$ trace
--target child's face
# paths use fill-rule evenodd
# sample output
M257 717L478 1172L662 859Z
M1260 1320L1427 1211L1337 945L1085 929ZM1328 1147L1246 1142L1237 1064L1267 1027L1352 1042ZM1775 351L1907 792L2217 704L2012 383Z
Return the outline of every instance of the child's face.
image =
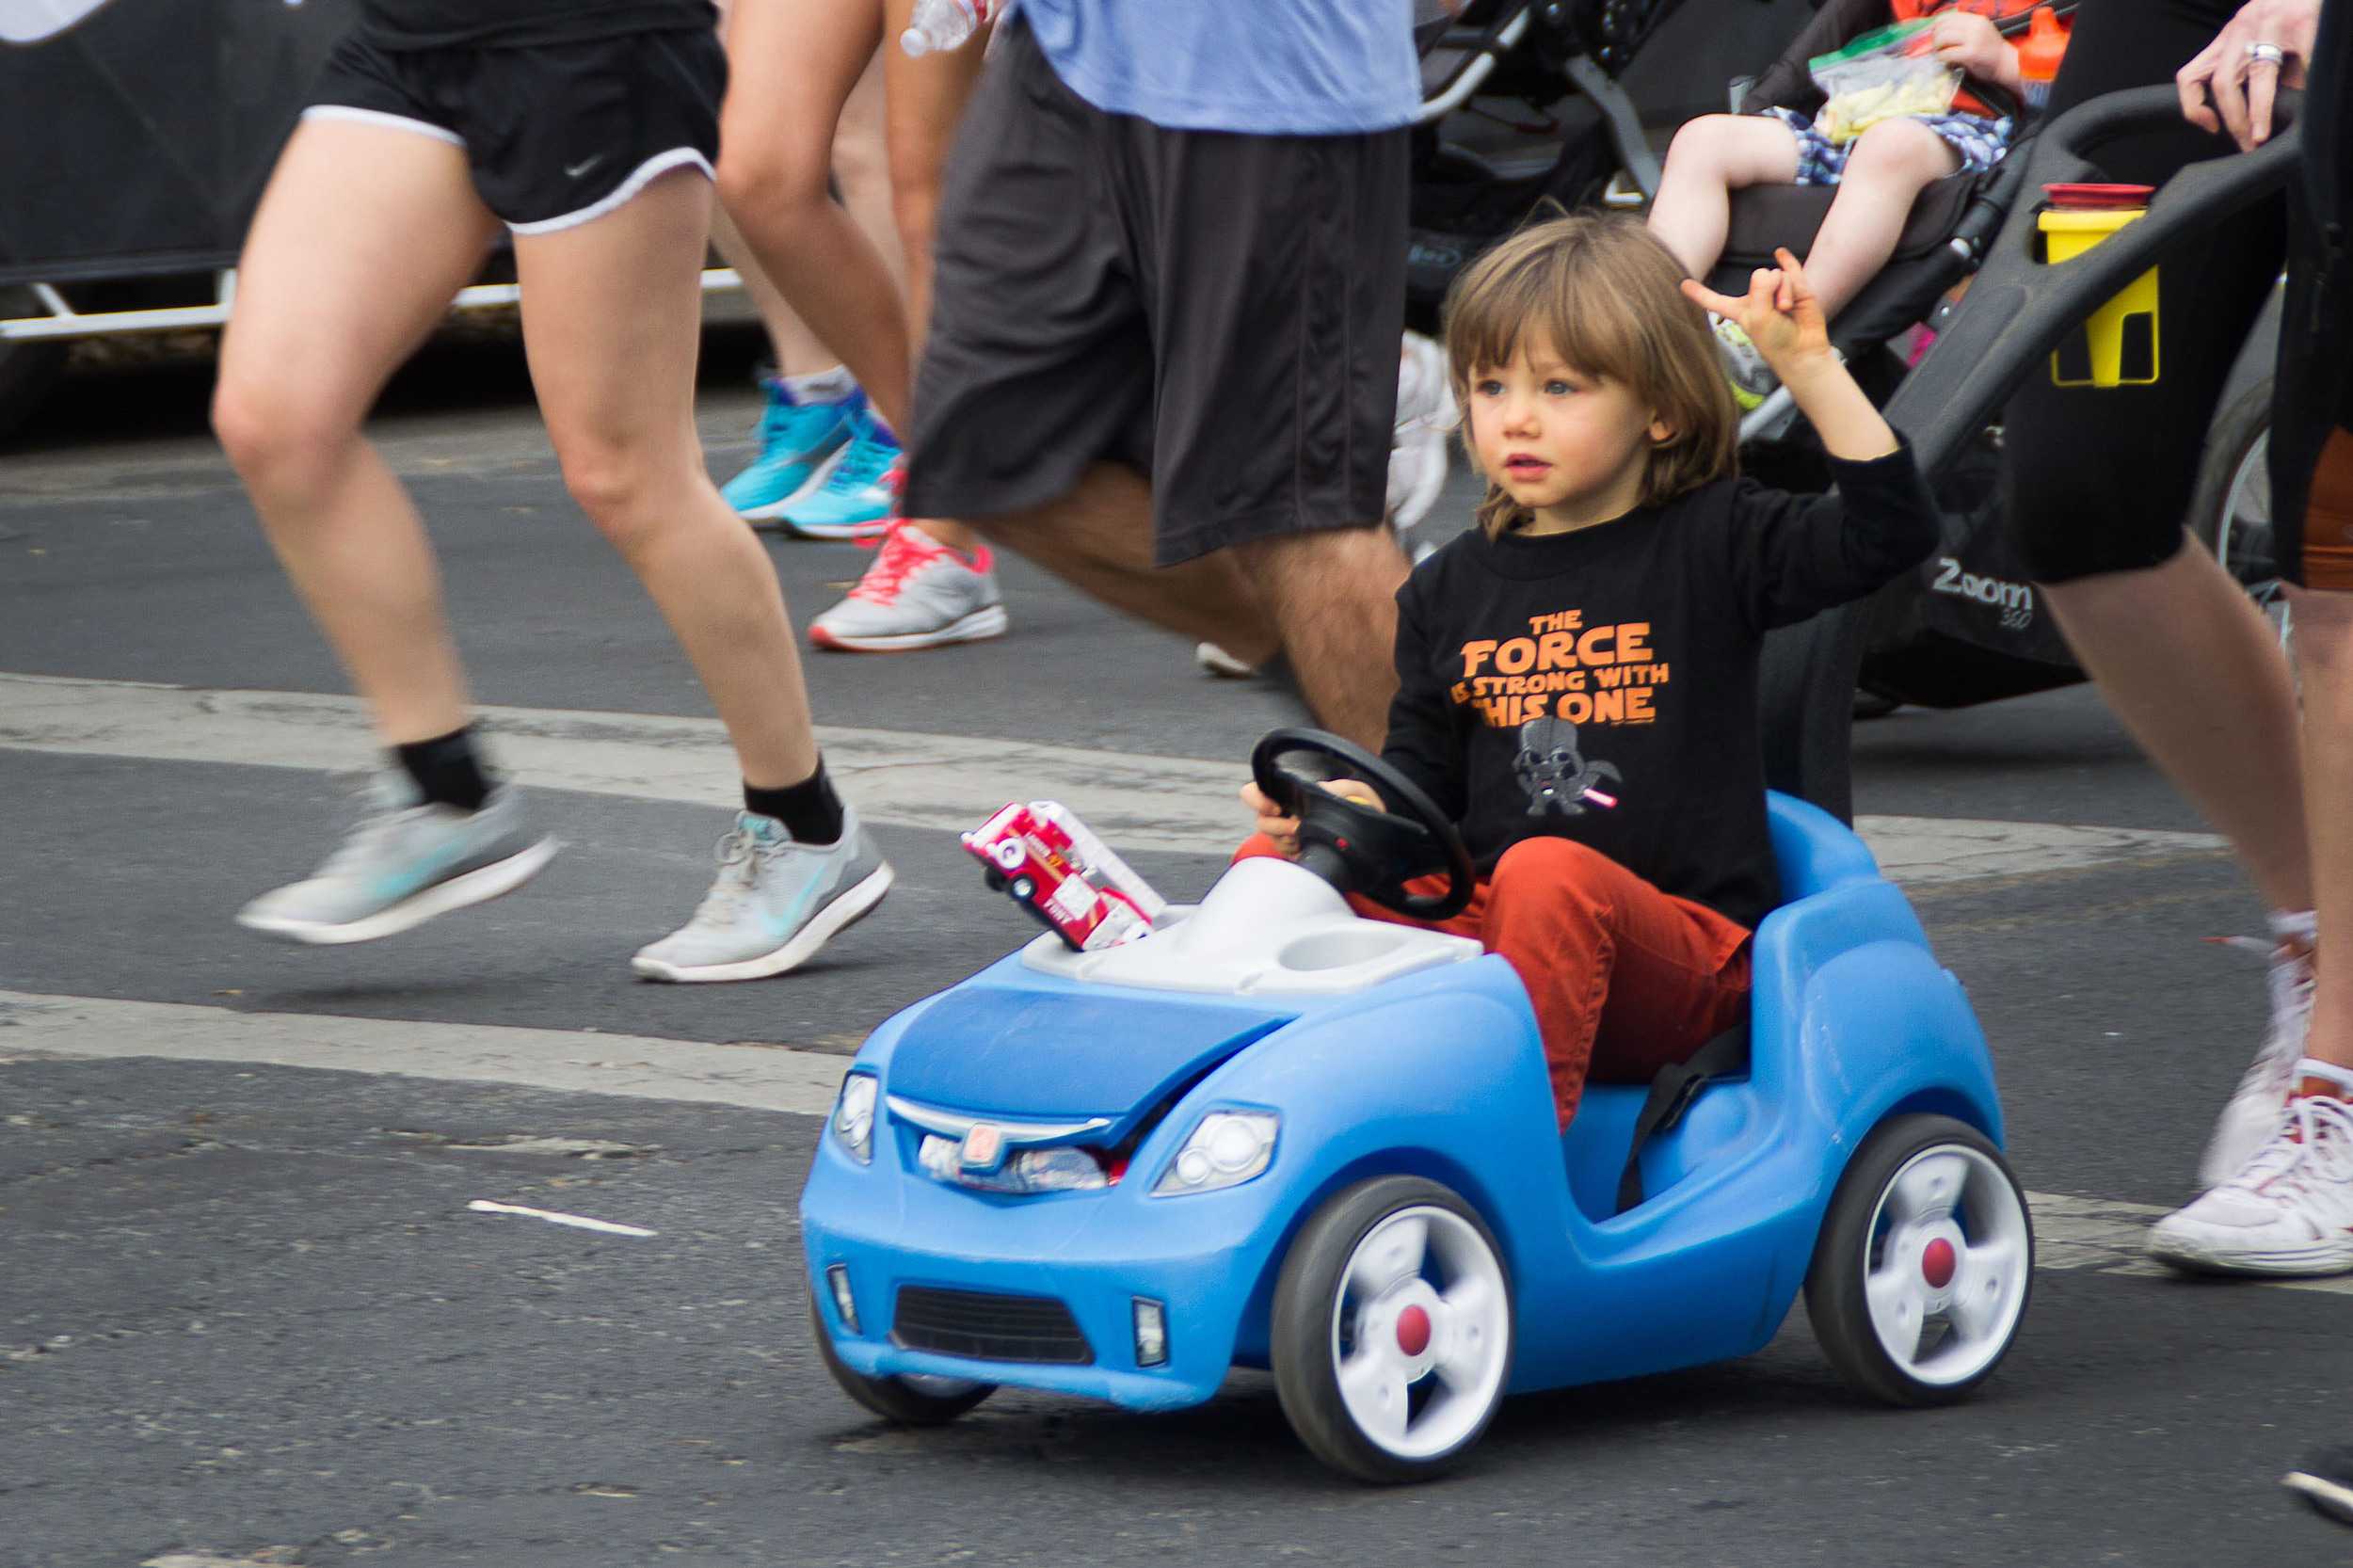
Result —
M1593 376L1564 363L1547 341L1531 334L1524 337L1511 365L1478 367L1469 381L1469 419L1474 451L1483 472L1536 518L1529 533L1561 532L1622 516L1637 504L1651 445L1671 434L1651 409L1619 383Z

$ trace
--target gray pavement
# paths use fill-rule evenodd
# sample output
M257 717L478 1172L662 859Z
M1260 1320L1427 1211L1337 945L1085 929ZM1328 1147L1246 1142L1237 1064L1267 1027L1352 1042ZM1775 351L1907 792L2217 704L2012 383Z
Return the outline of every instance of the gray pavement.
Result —
M348 809L329 774L234 760L66 754L22 736L0 744L0 991L208 1010L114 1015L120 1033L45 1052L21 1001L0 1007L0 1565L408 1562L556 1564L1150 1560L1709 1564L2317 1562L2353 1546L2272 1484L2305 1444L2340 1437L2347 1355L2339 1293L2196 1285L2087 1268L2045 1269L2014 1357L1975 1402L1897 1416L1857 1403L1830 1377L1800 1317L1765 1354L1723 1368L1515 1401L1459 1479L1400 1495L1333 1482L1291 1441L1264 1378L1242 1376L1207 1408L1152 1419L1067 1400L1004 1395L950 1431L903 1435L871 1423L827 1384L808 1341L792 1210L816 1120L688 1090L682 1044L677 1100L472 1081L347 1048L331 1071L263 1063L285 1018L394 1020L444 1044L502 1025L596 1062L599 1037L733 1045L756 1063L838 1059L881 1018L1027 937L936 828L882 829L903 881L878 913L798 977L756 985L666 988L634 984L623 961L693 905L723 814L682 799L543 789L534 804L568 849L525 893L378 946L325 952L264 945L227 923L238 902L312 861ZM2262 967L2198 937L2255 928L2260 910L2217 854L2153 839L2082 866L1919 886L1914 895L1942 957L1968 984L1996 1050L2020 1177L2053 1199L2170 1204L2260 1026ZM201 374L166 371L85 382L0 451L0 673L303 694L342 691L201 430ZM433 520L480 696L515 707L700 717L709 710L643 599L567 502L503 353L433 357L396 386L383 431ZM1203 680L1181 644L1115 620L1020 565L1006 572L1015 635L951 656L808 661L821 719L1172 760L1235 758L1287 710L1268 689ZM1868 813L2193 833L2200 828L2086 692L2074 690L1961 713L1900 712L1860 732L1857 803ZM852 548L776 542L770 550L802 619L859 569ZM744 453L743 345L716 339L704 422L719 467ZM174 1019L250 1016L253 1060L161 1061ZM621 1238L466 1209L477 1198L590 1215L655 1231ZM1140 869L1179 897L1215 876L1213 854L1152 852Z

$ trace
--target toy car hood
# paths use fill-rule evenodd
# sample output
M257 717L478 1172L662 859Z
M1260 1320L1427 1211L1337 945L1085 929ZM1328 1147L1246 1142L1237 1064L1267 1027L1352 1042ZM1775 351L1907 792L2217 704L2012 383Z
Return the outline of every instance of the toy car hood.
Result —
M1477 941L1360 919L1319 877L1285 861L1257 858L1231 867L1196 909L1171 909L1144 939L1096 952L1073 953L1049 934L910 1016L888 1050L883 1085L896 1113L920 1123L932 1111L942 1131L972 1117L1067 1126L1024 1141L1115 1144L1171 1096L1249 1045L1311 1010L1345 1003L1401 977L1479 957Z
M972 984L945 994L910 1021L889 1054L884 1085L895 1113L921 1124L929 1112L1016 1122L1068 1124L1064 1135L1047 1141L1117 1144L1142 1118L1188 1083L1296 1016L1294 1010L1022 984L1016 973L1010 984Z

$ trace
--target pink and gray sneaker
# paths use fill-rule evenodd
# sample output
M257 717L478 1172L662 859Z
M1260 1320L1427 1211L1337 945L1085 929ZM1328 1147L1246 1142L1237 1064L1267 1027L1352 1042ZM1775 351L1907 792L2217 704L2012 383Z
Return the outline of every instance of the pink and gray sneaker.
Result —
M814 619L808 627L808 641L818 648L838 651L900 651L997 637L1005 632L1008 622L987 547L968 557L904 520L893 520L866 572L841 601Z

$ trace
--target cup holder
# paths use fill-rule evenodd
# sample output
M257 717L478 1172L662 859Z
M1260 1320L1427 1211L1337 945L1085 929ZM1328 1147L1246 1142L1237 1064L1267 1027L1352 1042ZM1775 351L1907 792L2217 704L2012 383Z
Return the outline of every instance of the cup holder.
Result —
M1291 941L1281 949L1276 959L1281 968L1296 971L1317 971L1345 968L1388 957L1414 939L1418 933L1413 929L1365 922L1356 925L1313 933Z

